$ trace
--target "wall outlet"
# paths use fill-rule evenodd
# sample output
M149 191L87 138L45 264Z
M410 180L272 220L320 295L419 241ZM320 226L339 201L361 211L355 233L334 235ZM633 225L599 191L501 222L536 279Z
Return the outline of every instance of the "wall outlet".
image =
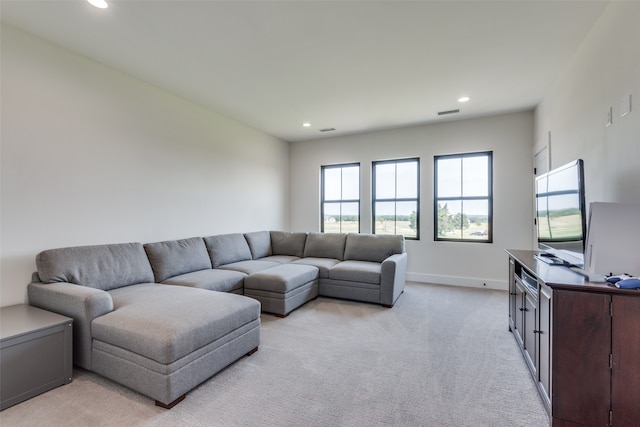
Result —
M629 94L621 99L620 104L620 116L622 117L628 114L632 111L632 104L631 106L632 99L631 94Z

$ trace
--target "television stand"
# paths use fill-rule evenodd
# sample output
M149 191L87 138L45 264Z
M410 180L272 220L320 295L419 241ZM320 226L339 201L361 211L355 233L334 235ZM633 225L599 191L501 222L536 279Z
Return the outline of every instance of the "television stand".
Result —
M546 264L536 251L524 250L508 250L509 262L509 328L513 333L551 419L550 425L554 427L583 426L625 426L638 425L640 410L637 399L640 394L640 369L637 364L640 359L640 290L625 290L603 283L595 283L571 267Z

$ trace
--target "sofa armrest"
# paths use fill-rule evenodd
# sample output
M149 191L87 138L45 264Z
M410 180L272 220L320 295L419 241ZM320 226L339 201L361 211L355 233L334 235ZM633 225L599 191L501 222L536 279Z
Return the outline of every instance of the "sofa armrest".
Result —
M387 306L392 306L403 291L405 286L406 277L407 253L405 253L391 255L382 262L381 269L381 304Z
M30 305L70 317L74 319L73 330L74 349L73 360L74 364L86 369L91 369L91 347L92 343L91 326L93 319L113 311L113 302L110 294L105 291L65 282L51 283L47 284L33 282L28 285L28 299Z

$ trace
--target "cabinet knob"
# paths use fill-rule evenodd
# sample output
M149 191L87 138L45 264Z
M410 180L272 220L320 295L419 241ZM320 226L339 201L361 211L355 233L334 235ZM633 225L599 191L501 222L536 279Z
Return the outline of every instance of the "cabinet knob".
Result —
M543 331L539 330L533 330L533 333L539 334L543 334Z

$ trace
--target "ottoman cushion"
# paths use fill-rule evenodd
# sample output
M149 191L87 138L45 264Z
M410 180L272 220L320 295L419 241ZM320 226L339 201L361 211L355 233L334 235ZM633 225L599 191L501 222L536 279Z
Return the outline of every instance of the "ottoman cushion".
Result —
M245 289L262 290L280 293L286 293L314 280L318 279L318 269L313 266L298 264L285 264L279 266L267 269L251 275L245 278Z

